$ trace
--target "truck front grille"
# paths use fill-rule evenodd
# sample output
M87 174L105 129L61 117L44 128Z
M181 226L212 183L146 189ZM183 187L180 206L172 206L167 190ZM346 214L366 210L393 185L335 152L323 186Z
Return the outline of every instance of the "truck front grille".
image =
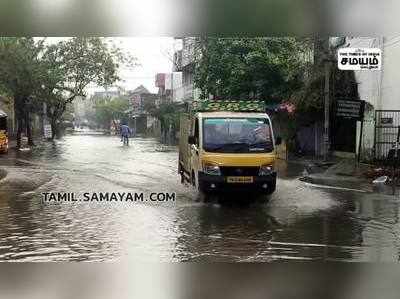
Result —
M224 176L257 176L259 173L259 167L228 167L222 166L221 168L220 166L221 174Z

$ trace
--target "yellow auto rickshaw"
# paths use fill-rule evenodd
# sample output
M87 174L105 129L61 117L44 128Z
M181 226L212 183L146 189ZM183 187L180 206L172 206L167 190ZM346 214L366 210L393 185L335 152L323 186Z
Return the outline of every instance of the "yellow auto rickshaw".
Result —
M8 151L8 140L7 121L7 115L4 111L0 110L0 153L7 153Z

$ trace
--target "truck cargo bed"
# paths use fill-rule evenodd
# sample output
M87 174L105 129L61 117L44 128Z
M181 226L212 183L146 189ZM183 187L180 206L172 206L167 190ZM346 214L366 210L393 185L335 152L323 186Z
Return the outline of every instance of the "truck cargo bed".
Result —
M182 114L180 118L180 126L179 149L179 159L178 172L184 174L189 174L190 176L190 146L188 143L188 138L190 134L190 119L188 114Z

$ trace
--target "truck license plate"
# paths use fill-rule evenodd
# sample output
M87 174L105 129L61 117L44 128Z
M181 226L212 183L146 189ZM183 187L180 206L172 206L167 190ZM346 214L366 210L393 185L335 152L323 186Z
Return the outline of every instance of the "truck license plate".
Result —
M249 176L245 177L246 176L237 176L235 177L227 177L227 182L230 183L253 183L253 177Z

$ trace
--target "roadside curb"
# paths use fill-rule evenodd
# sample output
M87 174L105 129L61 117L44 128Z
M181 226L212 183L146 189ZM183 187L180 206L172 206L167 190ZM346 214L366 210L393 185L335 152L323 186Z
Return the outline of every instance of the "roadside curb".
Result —
M347 177L348 176L328 175L322 175L312 174L307 176L300 178L301 181L317 185L329 186L330 187L349 189L356 189L362 191L369 192L373 192L373 186L367 180L356 177L351 176Z

